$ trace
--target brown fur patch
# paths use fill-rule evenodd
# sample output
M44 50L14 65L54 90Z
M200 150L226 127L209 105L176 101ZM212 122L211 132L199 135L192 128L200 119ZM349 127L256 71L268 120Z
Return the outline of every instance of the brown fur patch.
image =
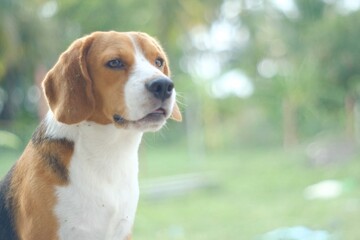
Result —
M100 32L92 34L94 40L87 56L86 60L90 76L93 82L95 102L95 110L89 120L91 120L101 124L107 124L113 122L113 115L118 114L125 117L127 116L127 109L125 103L125 97L124 88L131 72L135 60L134 57L135 50L130 38L126 33L110 32L104 33ZM106 66L108 62L115 59L119 60L125 64L124 69L111 69Z
M65 185L68 181L68 174L67 170L74 148L73 143L63 139L52 139L44 136L44 128L41 124L34 134L31 142L29 143L24 152L16 164L13 171L13 176L10 187L15 213L16 228L19 234L20 239L25 240L57 240L58 223L53 211L56 203L55 186Z

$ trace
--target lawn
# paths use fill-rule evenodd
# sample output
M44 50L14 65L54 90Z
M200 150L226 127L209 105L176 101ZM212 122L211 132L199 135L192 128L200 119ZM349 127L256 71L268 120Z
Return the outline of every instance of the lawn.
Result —
M225 151L207 153L203 162L190 159L185 149L155 149L147 150L142 163L147 171L141 177L143 183L149 178L191 172L200 172L209 173L216 185L175 197L153 199L142 196L139 206L135 228L135 239L202 239L206 240L231 239L258 239L265 233L278 228L284 227L303 226L315 230L325 230L338 239L346 239L351 240L360 239L360 232L357 227L360 220L360 159L356 157L350 161L341 165L316 168L310 166L302 149L286 152L279 150L262 150L258 149ZM304 189L308 186L329 179L334 179L344 183L344 190L340 196L328 199L305 200Z
M261 239L262 235L272 230L284 227L304 226L314 230L325 230L337 239L346 240L353 240L360 239L360 233L358 226L360 219L360 160L359 156L342 164L316 168L309 165L302 148L285 152L278 149L255 149L206 152L202 157L187 153L186 148L180 146L156 147L145 143L140 150L140 182L143 193L140 199L134 231L134 239L139 240L179 240L183 239L200 240L241 239ZM191 191L174 191L175 195L159 194L155 197L144 190L151 180L165 177L183 175L183 174L196 173L204 178L204 185ZM333 198L308 200L304 198L304 190L307 186L329 179L339 180L344 186L341 194ZM4 174L9 168L19 153L10 151L0 150L0 174ZM155 183L166 183L166 180L160 180Z

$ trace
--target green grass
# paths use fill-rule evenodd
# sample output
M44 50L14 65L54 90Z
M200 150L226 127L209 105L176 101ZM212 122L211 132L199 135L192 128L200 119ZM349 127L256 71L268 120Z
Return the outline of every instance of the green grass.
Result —
M138 240L147 239L193 239L197 240L240 239L257 239L264 233L280 227L305 226L314 229L321 229L326 230L342 239L354 240L360 238L358 227L360 220L360 164L359 157L348 163L341 165L316 168L310 166L301 150L286 152L274 150L220 151L206 154L204 161L190 160L185 149L150 149L146 157L146 176L142 175L140 180L144 181L148 178L190 172L211 172L218 183L218 188L203 189L175 198L167 198L160 200L150 200L143 196L140 201L136 220L134 237ZM334 179L351 183L344 194L337 198L326 200L305 200L303 193L305 188L310 185L326 179Z
M195 240L246 239L258 239L263 234L279 227L304 226L314 229L322 229L330 232L342 240L353 240L360 239L360 233L358 226L360 219L360 160L359 156L340 165L317 168L311 167L307 162L303 149L285 152L280 150L274 149L263 150L257 149L209 152L201 157L187 152L184 147L154 147L144 144L140 152L140 184L146 183L150 179L166 176L196 172L209 173L216 185L210 188L205 188L175 197L168 197L153 199L145 195L141 196L134 229L134 240L175 240L190 239ZM325 200L306 200L303 195L304 190L307 186L329 178L345 182L347 187L345 192L337 198ZM11 163L18 157L19 153L7 151L0 153L0 174L4 174L10 167Z
M16 151L3 148L0 147L0 178L6 174L9 170L20 155L22 153L20 153Z

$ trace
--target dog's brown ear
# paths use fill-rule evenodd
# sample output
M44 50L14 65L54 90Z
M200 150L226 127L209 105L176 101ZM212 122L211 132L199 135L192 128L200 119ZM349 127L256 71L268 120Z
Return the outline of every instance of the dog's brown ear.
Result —
M52 69L47 74L43 82L43 87L48 104L56 119L62 123L71 124L75 124L87 119L93 113L95 106L95 102L93 94L92 83L88 71L86 61L86 55L92 43L93 37L85 37L75 41L60 57L58 61Z
M173 108L172 114L171 114L170 118L176 121L181 122L182 120L182 115L178 106L176 102Z

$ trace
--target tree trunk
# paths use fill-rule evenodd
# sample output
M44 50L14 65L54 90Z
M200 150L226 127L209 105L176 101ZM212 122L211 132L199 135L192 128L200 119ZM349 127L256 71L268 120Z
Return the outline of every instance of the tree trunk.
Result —
M288 148L297 145L298 141L297 121L296 118L297 118L296 111L296 107L289 99L285 98L283 100L283 144L284 148Z
M353 141L355 141L355 110L356 100L354 96L350 94L347 94L345 97L345 106L346 120L346 124L345 129L346 127L346 133L349 138Z

